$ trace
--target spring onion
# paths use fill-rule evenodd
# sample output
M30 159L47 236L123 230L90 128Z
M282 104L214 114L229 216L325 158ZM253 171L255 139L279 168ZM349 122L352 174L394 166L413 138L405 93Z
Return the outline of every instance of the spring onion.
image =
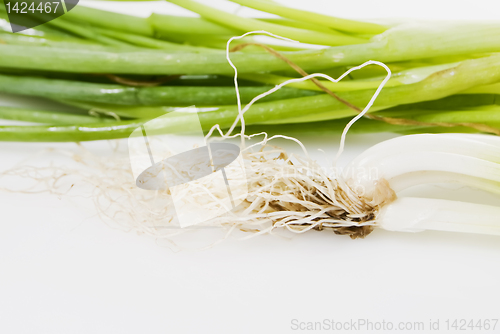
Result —
M299 233L314 229L332 228L335 233L363 237L377 227L397 231L441 230L478 233L499 234L498 207L428 198L404 198L400 193L413 186L432 183L449 183L465 185L495 194L500 194L500 143L498 137L484 134L422 134L400 137L374 146L353 161L345 173L328 174L307 156L292 155L281 149L266 144L273 138L286 138L302 145L298 139L285 136L289 132L331 133L343 131L341 153L347 131L444 132L499 132L500 128L500 110L498 104L500 73L500 23L407 23L393 26L329 17L293 9L264 0L232 0L241 5L278 15L272 19L245 18L192 0L168 0L201 16L196 18L172 17L156 14L146 19L79 6L66 15L49 22L49 28L32 29L23 36L0 32L0 92L51 99L74 107L71 112L0 107L0 118L39 123L35 125L0 126L0 141L21 141L72 142L126 138L139 129L154 125L160 134L176 135L190 130L191 115L179 107L194 105L207 137L219 133L218 141L239 135L243 143L261 130L275 132L276 136L240 149L249 169L248 193L238 195L243 205L209 223L228 228L259 233L271 232L281 227ZM114 191L126 202L115 203L123 216L134 217L137 230L153 234L159 230L141 224L173 219L171 208L163 206L155 213L151 204L168 197L168 192L133 193L137 180L126 163L97 162L100 174L84 177L98 189L99 198L111 199L107 192ZM181 189L190 201L207 208L206 196L217 199L222 192L219 184L201 179ZM250 30L256 30L273 37L256 44L257 38L241 36L225 43L230 37ZM295 42L278 53L265 47L281 39ZM235 80L237 90L223 82L237 73L242 81ZM339 82L326 75L334 73L343 79ZM276 91L265 100L252 104L272 91ZM174 115L164 122L157 121L166 115ZM227 167L227 175L239 175ZM321 81L304 81L321 76ZM291 87L280 87L291 80ZM362 174L375 169L377 174Z

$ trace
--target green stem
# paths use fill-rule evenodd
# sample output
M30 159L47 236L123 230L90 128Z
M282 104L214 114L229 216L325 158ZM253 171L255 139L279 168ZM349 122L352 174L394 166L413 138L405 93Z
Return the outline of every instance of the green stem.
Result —
M236 96L234 87L204 87L172 86L150 87L130 87L113 84L101 84L66 80L50 79L38 77L22 76L0 75L0 92L15 94L50 98L56 100L70 100L122 105L180 106L199 105L224 105L236 103ZM308 91L289 88L284 88L262 100L262 102L317 95L317 92ZM243 103L247 103L256 96L269 90L273 86L261 86L257 87L241 87L240 92Z
M415 83L421 81L434 73L451 68L456 67L459 63L446 64L427 66L396 71L392 71L391 79L386 83L385 87L393 87L405 84ZM382 68L383 72L381 76L371 78L364 80L349 80L349 78L345 78L341 81L336 83L321 79L320 80L325 87L335 92L356 90L371 89L377 88L388 73ZM261 83L277 85L294 78L272 74L251 73L239 75L241 78ZM299 82L293 82L287 85L294 88L321 91L323 90L310 81L301 81ZM357 75L355 70L351 75ZM360 72L362 72L367 68L363 68ZM341 72L345 72L344 68Z
M322 25L326 27L357 34L377 34L387 30L387 28L377 24L357 21L333 17L312 12L286 7L271 1L255 0L229 0L239 4L245 6L295 20L310 23L316 25Z
M138 88L137 97L141 104L146 105L174 105L179 106L198 105L205 106L234 104L236 101L236 96L234 87L186 87L166 86L162 87ZM291 88L286 88L264 98L259 102L265 102L290 99L300 97L319 95L315 92L308 92L304 94L304 91ZM256 96L270 90L273 86L261 86L257 87L240 87L240 96L243 103L248 103Z
M425 101L411 104L400 105L396 107L392 108L386 111L401 110L406 110L410 113L414 110L436 110L449 111L465 109L465 110L482 108L483 106L494 105L498 104L499 101L496 95L483 94L467 95L461 92L458 94L449 96L441 99Z
M43 110L35 110L31 109L0 106L0 119L12 120L28 122L41 123L56 125L87 123L105 123L112 122L115 120L85 115L81 115Z
M330 90L336 92L369 89L376 89L380 84L383 78L380 81L350 80L341 81L336 83L325 80L319 80L323 85ZM278 85L286 81L295 78L291 77L288 77L271 74L250 73L248 74L243 74L239 75L240 78L266 84L271 84ZM292 82L286 86L305 90L322 91L322 89L310 81L301 81L297 82ZM394 87L404 84L396 79L391 79L386 83L385 87Z
M104 36L126 42L130 44L142 47L158 49L179 51L210 52L221 52L218 50L202 47L198 47L174 43L156 39L150 37L110 30L99 28L93 28L93 30L99 33Z
M320 50L291 52L283 52L284 55L307 71L321 71L322 69L348 65L358 65L370 59L386 62L392 62L423 58L462 54L500 51L500 25L471 25L465 24L461 26L449 26L423 30L403 27L392 29L379 36L372 43L330 48ZM228 64L223 53L169 53L153 50L125 50L107 51L36 47L0 44L0 55L3 67L15 67L19 68L84 73L149 74L161 75L168 74L234 74L233 70ZM246 53L236 52L230 56L240 73L248 73L287 70L289 66L281 60L267 53Z
M69 21L59 19L55 19L47 23L51 25L61 29L72 33L78 36L107 45L116 46L130 46L130 44L119 41L115 39L104 36L98 33L93 29L91 27L87 27L75 24Z
M88 102L69 100L61 100L58 102L64 103L70 106L76 107L81 109L104 113L107 114L114 114L120 117L135 119L151 119L156 118L170 112L175 111L183 107L169 106L137 106L113 105L104 103ZM207 110L203 108L198 108L197 112L203 112ZM220 107L209 107L209 110L218 109Z
M0 126L0 141L47 142L83 141L126 138L137 128L149 120L143 119L141 120L115 122L107 124L85 124L62 126ZM262 124L250 125L247 133L256 133L264 131L270 134L291 135L315 135L340 133L350 119L345 118L336 120L298 124L266 125ZM368 119L360 119L351 129L351 133L388 132L412 133L433 132L478 132L470 128L458 127L449 128L418 126L405 126L393 125ZM471 111L457 111L432 114L419 117L421 121L440 121L451 122L455 119L459 122L474 119L481 123L500 128L499 113L494 116L482 112L481 117L473 116ZM168 123L161 122L155 126L163 133L172 133L186 131L186 123L182 116L167 119ZM210 128L206 118L200 113L203 127L206 131ZM458 120L456 113L464 113ZM223 128L228 128L227 122Z
M301 124L297 123L283 124L260 124L250 125L246 128L248 133L256 133L265 132L269 135L285 135L297 137L304 136L313 136L339 134L343 131L346 125L352 118L343 118L341 119L317 122L312 122ZM392 132L407 131L411 130L415 131L420 130L425 132L425 128L416 126L411 126L393 125L364 118L359 120L353 125L349 131L350 134L360 134L384 132Z
M152 37L154 34L154 30L146 18L142 18L135 16L128 15L86 7L82 5L79 5L74 7L71 11L64 15L64 19L83 23L87 23L91 26L95 26L115 30Z
M37 46L46 47L51 47L71 49L96 50L109 50L109 46L107 47L88 40L73 38L65 38L49 36L30 36L26 35L0 32L0 44L15 45Z
M334 46L337 45L358 44L367 42L367 40L347 35L333 31L329 34L321 32L283 26L254 19L237 16L224 11L218 10L195 1L189 0L167 0L170 2L199 14L203 17L216 23L236 29L243 32L258 30L264 30L281 36L290 38L304 43L328 45Z
M143 124L146 120L135 120L133 121L124 121L112 123L86 123L74 125L52 126L0 126L0 140L5 141L40 142L72 142L115 139L125 138L131 134L135 129Z
M459 93L470 88L488 83L496 82L500 80L500 56L493 56L491 57L466 61L457 66L434 74L423 80L417 83L393 87L388 87L383 89L373 106L371 112L392 106L435 100ZM278 120L270 119L265 123L295 123L317 121L345 117L353 115L353 111L338 101L335 101L328 111L324 112L317 111L300 117ZM366 105L374 93L374 89L361 91L341 92L337 94L345 100L361 108ZM300 100L315 99L317 104L330 96L320 96L295 99L295 101Z
M486 84L500 80L500 56L466 61L454 68L439 72L418 83L387 88L383 89L371 110L372 112L393 106L440 99L460 92L474 86ZM353 116L355 112L344 104L325 94L321 95L260 103L252 106L245 116L246 124L259 123L300 123L327 120ZM234 106L214 107L213 111L207 110L198 114L210 125L219 124L223 127L230 126L238 114L238 109ZM161 107L137 107L97 106L96 109L115 113L129 117L156 117L162 115L167 111ZM361 91L339 92L338 96L363 109L372 97L375 90L359 90Z
M281 25L296 28L309 30L318 31L326 33L332 33L333 30L327 27L315 24L302 21L299 21L281 18L261 18L257 19L260 21ZM372 34L372 36L370 38L374 36ZM369 38L365 38L363 39L367 39Z
M497 84L488 85L477 87L472 88L463 92L463 94L493 94L500 95L500 83L495 83Z
M466 110L446 110L448 111L436 110L398 110L382 111L375 113L380 116L398 118L402 117L422 122L436 123L440 122L449 123L482 123L486 124L493 123L500 123L500 106L484 106L482 107L470 108Z
M220 51L226 50L228 40L234 35L196 35L177 34L165 36L163 35L159 37L172 42L197 46L201 51L203 46L211 49L209 50L217 49ZM279 40L276 45L272 43L276 40L272 39L267 41L264 44L271 46L275 50L280 52L283 51L301 51L311 49L300 43L298 47L287 45L279 45ZM262 41L257 40L252 36L246 36L246 37L236 40L231 43L231 47L234 47L240 44L251 43L262 43ZM259 47L254 45L251 45L241 50L243 52L256 53L264 53L268 52Z
M423 122L435 122L458 123L470 122L475 123L486 124L500 129L500 110L495 112L477 111L472 110L466 111L461 110L444 112L435 110L421 110L411 114L407 110L390 112L382 111L374 113L377 115L389 117L402 117ZM319 122L264 125L252 125L248 127L248 133L256 133L264 131L271 135L275 134L288 135L329 135L342 132L350 118L341 119ZM477 132L477 130L464 127L440 127L409 125L396 125L364 118L354 124L349 132L358 134L379 132L412 133L439 132Z
M203 18L168 15L153 13L148 19L151 24L157 32L167 35L175 34L188 35L194 35L198 36L211 35L233 36L239 34L239 30L226 27L207 20Z
M228 27L218 24L200 17L191 17L168 15L154 13L149 17L149 21L156 31L162 34L171 34L194 35L198 36L203 35L234 36L240 34L241 30ZM256 19L259 21L301 29L319 31L325 33L332 33L332 30L319 25L279 18L265 18L261 19Z

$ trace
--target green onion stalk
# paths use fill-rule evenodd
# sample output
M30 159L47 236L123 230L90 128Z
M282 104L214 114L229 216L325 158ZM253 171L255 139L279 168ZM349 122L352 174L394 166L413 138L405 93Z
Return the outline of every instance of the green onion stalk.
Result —
M234 71L227 62L224 41L230 37L252 30L264 30L300 42L284 47L294 51L280 51L281 55L309 73L320 72L338 76L350 68L371 59L384 62L395 72L380 94L370 112L380 117L409 119L415 122L406 125L386 123L363 118L352 131L392 131L402 133L430 131L478 131L477 128L440 126L431 123L476 123L498 128L496 97L500 92L500 23L449 23L384 25L309 13L264 0L233 0L237 4L276 15L273 19L243 18L192 0L170 0L175 4L196 13L201 17L176 17L153 13L150 17L144 18L78 6L65 15L20 34L0 32L0 92L54 100L77 108L79 115L73 115L47 110L31 110L20 106L18 120L41 123L36 126L0 126L0 141L78 141L122 138L128 136L135 127L163 114L187 106L196 105L204 131L217 124L227 129L238 115L234 88L230 85ZM244 117L250 129L268 129L272 131L314 133L338 131L348 118L357 114L356 110L327 94L311 82L297 82L267 97L251 107ZM231 59L238 69L242 102L247 103L254 97L297 75L287 62L264 50L254 47L230 53ZM371 66L353 73L339 83L323 82L324 86L339 97L360 109L366 105L385 75ZM447 109L419 106L425 102L445 103L446 97L460 96L464 105ZM174 132L184 127L182 113L164 128L166 132ZM4 109L1 118L15 119L13 110ZM484 96L488 99L466 108L469 104ZM0 7L0 16L6 20L5 8ZM206 40L200 47L192 42ZM240 43L253 43L255 39L248 39ZM311 48L311 44L319 44L321 48Z
M500 55L466 61L457 66L437 73L417 83L387 88L382 91L371 111L381 110L398 105L440 99L474 87L487 85L500 80ZM337 119L355 115L355 111L327 94L260 103L251 107L245 116L246 124L267 124L300 123ZM65 128L60 131L52 127L29 128L29 133L26 127L11 127L5 126L0 128L0 140L41 141L65 141L70 140L68 134L74 130L74 141L106 139L124 137L129 134L130 128L122 124L116 128L105 125L110 134L106 134L95 124L81 131L76 128ZM116 113L120 116L150 119L159 116L172 109L161 107L144 107L108 105L101 105L92 103L93 110ZM238 114L237 108L233 106L224 107L220 106L199 113L200 119L205 129L217 124L224 128L230 126ZM373 89L338 93L340 97L358 106L362 107L368 103L374 93ZM166 125L165 131L175 131L182 128L182 115L176 121Z

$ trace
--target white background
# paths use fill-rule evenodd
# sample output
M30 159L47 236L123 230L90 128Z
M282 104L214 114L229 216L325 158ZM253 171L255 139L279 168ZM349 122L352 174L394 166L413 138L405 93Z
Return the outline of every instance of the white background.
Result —
M375 322L423 322L428 329L429 320L440 320L440 332L444 332L446 320L500 318L499 260L500 237L431 232L411 234L377 231L364 240L354 240L328 232L310 232L290 240L271 236L263 236L245 241L230 239L207 251L175 253L152 238L112 229L95 217L95 211L87 202L47 195L29 195L0 192L0 333L292 333L292 319L303 322L330 319L341 321L363 318ZM493 19L498 17L500 5L499 1L388 1L352 0L346 1L286 1L291 5L341 16L365 18L380 17L434 19ZM74 148L74 144L42 144L0 143L0 168L5 169L47 147ZM93 5L146 16L153 8L160 12L183 13L166 3L119 3ZM346 160L368 147L393 135L349 135ZM339 136L306 139L309 148L324 148L328 156L334 156ZM108 144L95 142L91 147Z

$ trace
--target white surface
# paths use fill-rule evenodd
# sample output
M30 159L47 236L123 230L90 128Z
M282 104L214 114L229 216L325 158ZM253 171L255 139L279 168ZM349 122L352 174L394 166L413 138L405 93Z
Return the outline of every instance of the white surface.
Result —
M440 320L440 332L445 332L446 320L500 318L499 270L500 238L489 236L425 232L413 234L377 231L364 240L353 240L327 232L310 232L288 240L267 235L245 241L229 240L207 251L174 253L151 238L111 229L96 218L88 202L47 195L25 195L0 192L0 333L292 333L292 320L321 322L325 319L348 321L362 318L374 322L423 322L426 328L419 333L429 333L429 320ZM308 8L356 17L408 16L424 18L496 17L499 7L498 1L368 1L324 1L307 1ZM73 144L50 145L42 144L1 143L0 170L4 169L48 146L71 148ZM392 135L348 136L346 161L365 148ZM305 142L311 150L321 147L333 158L339 137L310 139ZM140 8L170 8L164 3L120 3L106 4L127 12L140 12ZM316 152L315 156L326 163L323 154ZM97 142L93 147L106 144Z

